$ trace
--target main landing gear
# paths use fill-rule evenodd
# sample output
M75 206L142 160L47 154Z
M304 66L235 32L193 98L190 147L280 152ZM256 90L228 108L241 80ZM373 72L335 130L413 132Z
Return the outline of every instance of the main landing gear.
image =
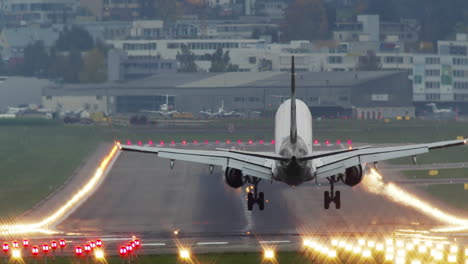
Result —
M341 198L340 191L338 191L334 192L334 183L338 182L338 181L335 176L333 176L328 178L327 178L330 184L330 193L329 191L325 191L324 194L324 207L325 209L329 209L331 203L333 202L335 203L335 207L336 209L340 209L341 205Z
M254 189L253 193L251 192L248 193L247 200L248 210L251 211L253 210L253 206L256 202L258 205L260 210L263 211L265 203L264 194L263 192L258 193L258 185L261 180L262 179L254 178L253 177L253 181L250 183L254 184Z

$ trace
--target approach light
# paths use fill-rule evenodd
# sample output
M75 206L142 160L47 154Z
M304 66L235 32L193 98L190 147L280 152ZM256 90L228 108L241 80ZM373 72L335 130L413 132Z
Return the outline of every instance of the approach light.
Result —
M193 140L193 144L198 144L198 141L197 140Z
M331 144L330 143L330 140L326 140L325 143L327 145Z
M238 144L242 144L242 140L239 139L237 142Z
M457 261L457 256L455 255L449 255L447 259L448 261L448 263L456 263Z
M95 258L99 260L104 259L104 251L100 249L96 250L95 251Z
M66 241L64 239L60 239L59 241L59 245L62 249L63 248L66 246Z
M129 254L133 251L133 248L131 244L127 244L126 247L128 255Z
M39 253L39 248L37 246L33 246L31 249L31 252L33 256L37 256Z
M275 258L275 252L271 249L266 249L264 252L264 258L268 260L271 260Z
M151 140L149 140L148 143L151 147L152 146L154 142Z
M91 252L92 248L91 248L90 244L86 244L85 246L84 244L84 250L87 254Z
M4 244L3 242L3 246L2 249L4 253L7 253L10 249L9 244L5 242Z
M180 249L179 254L180 258L184 260L186 260L190 259L190 252L186 249Z
M368 249L367 249L362 252L362 256L365 258L370 258L371 256L371 251Z
M379 251L383 251L384 249L384 245L380 243L379 242L376 246L376 250Z
M159 144L162 146L164 146L165 142L164 144L164 141L160 141Z
M51 241L51 246L50 246L52 250L56 250L58 247L58 245L56 241Z
M49 245L47 244L43 244L42 246L42 250L44 254L47 254L49 251Z
M121 246L119 250L119 253L121 257L123 257L127 255L127 251L126 246Z
M419 246L418 251L420 253L426 253L427 251L427 247L425 246Z
M313 142L313 144L319 144L319 140L315 139Z
M259 144L264 144L264 140L259 140Z
M335 250L332 250L328 251L327 257L330 258L336 258L337 256L337 254Z
M220 144L220 142L221 141L217 140L216 139L215 144Z
M95 249L96 247L96 243L93 241L92 241L89 243L92 249Z
M13 241L12 244L12 248L15 249L19 248L19 245L17 241Z
M138 146L142 146L142 144L143 146L142 141L138 141L137 144Z
M411 264L420 264L423 263L419 260L412 260Z
M187 141L186 140L182 140L182 144L185 145L187 144Z
M336 143L337 145L341 145L341 140L337 140Z
M136 248L136 245L134 241L130 242L130 244L132 247L132 249Z
M103 244L102 240L96 240L95 245L96 243L96 247L100 248L104 245Z
M83 253L83 248L79 246L75 247L75 255L77 256L81 256Z
M137 248L141 246L141 241L139 239L135 239L134 241L136 249Z
M29 245L29 240L28 239L24 239L22 243L23 245L23 247L27 248Z
M275 140L271 140L271 144L274 145L275 144Z
M454 245L450 247L450 253L457 253L459 248L457 248L459 247Z

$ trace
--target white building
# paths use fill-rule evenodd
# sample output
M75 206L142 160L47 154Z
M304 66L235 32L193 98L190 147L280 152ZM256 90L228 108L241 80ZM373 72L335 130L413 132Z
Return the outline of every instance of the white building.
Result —
M5 21L10 25L20 24L25 25L32 23L39 24L65 23L71 16L75 14L79 4L79 0L2 0L2 9L5 13Z

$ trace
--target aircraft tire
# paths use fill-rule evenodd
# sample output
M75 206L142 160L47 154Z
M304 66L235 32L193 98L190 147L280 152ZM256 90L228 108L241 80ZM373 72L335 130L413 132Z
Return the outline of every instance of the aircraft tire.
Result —
M329 191L325 191L324 194L324 209L328 210L330 205L330 195Z
M335 204L335 208L338 209L342 208L341 207L341 198L340 191L336 191L334 200Z
M249 192L247 198L248 210L251 211L253 210L253 206L254 202L253 195L251 192Z
M262 192L259 193L259 198L258 202L260 211L263 211L264 210L265 202L264 197L264 193Z

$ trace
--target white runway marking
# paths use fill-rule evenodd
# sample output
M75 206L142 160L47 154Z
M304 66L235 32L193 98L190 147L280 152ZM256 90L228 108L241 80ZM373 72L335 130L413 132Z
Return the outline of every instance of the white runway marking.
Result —
M166 243L143 243L142 246L166 246Z
M197 242L196 245L226 245L230 243L227 242Z
M289 240L280 240L276 241L259 241L260 244L276 244L287 243L291 243L291 241Z

